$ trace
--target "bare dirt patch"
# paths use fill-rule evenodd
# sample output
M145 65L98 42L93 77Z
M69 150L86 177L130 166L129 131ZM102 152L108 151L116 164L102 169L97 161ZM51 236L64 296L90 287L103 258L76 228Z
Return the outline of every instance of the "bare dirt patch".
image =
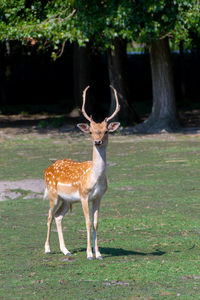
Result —
M45 187L44 180L36 179L24 179L26 180L10 181L0 181L0 201L4 201L12 199L15 199L23 195L23 191L27 191L26 196L25 194L24 199L42 198L42 196Z

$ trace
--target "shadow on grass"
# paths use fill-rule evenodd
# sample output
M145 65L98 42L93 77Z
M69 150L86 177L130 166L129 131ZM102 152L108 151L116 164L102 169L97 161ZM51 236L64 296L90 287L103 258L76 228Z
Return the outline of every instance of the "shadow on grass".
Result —
M103 254L107 256L113 257L124 256L134 255L135 256L150 256L148 255L157 256L161 256L165 254L166 254L166 252L158 250L157 250L153 252L142 252L136 251L126 250L122 248L100 248L101 255L102 254ZM86 252L86 249L82 248L80 249L76 249L78 250L73 251L73 253L82 252Z
M126 250L122 248L100 248L101 253L110 256L127 256L132 255L145 256L152 255L157 256L161 256L165 254L166 254L166 252L158 250L149 253L145 252L141 252L137 251Z
M157 248L155 251L151 252L142 252L136 251L126 250L122 248L114 248L102 247L104 248L100 248L101 255L102 254L107 256L105 257L112 257L127 256L131 256L129 255L136 256L162 256L169 252L158 250ZM179 250L173 250L172 253L179 253L185 251L190 251L194 249L195 248L195 244L190 247L191 248ZM86 248L78 248L71 252L73 256L73 254L81 252L86 252ZM62 252L51 252L51 254L59 254Z

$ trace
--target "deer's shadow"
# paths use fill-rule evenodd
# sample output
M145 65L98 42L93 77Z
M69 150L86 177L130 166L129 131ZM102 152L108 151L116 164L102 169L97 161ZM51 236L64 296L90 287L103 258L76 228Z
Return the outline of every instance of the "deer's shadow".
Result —
M138 251L126 250L122 248L117 248L104 247L100 248L101 255L102 254L108 257L112 257L127 256L133 255L134 256L161 256L165 254L167 253L164 251L159 250L159 249L155 251L151 252L142 252ZM80 248L75 250L71 253L85 252L87 250L84 248Z

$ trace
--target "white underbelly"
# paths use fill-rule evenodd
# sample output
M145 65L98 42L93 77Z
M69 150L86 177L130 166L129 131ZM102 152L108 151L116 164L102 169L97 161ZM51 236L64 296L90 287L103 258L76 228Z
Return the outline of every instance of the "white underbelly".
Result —
M71 202L80 202L81 200L81 199L80 195L78 191L76 191L76 192L68 194L66 193L67 194L63 193L58 193L58 196L64 200L64 201Z
M60 190L58 190L58 196L63 199L63 200L71 203L76 202L81 202L81 197L79 191L80 190L77 190L72 193L70 190L71 185L67 184L63 184L59 183L58 187L60 187ZM87 196L88 194L88 201L92 201L98 198L101 198L105 192L107 187L106 180L103 183L99 184L99 182L98 182L91 187L88 191ZM65 188L63 191L63 186L65 186Z

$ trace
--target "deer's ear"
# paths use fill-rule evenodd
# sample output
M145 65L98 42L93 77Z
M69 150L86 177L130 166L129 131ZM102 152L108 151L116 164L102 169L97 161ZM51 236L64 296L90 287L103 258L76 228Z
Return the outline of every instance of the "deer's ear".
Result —
M85 133L89 133L90 131L90 126L88 124L84 123L81 123L77 124L77 127L82 131Z
M119 122L111 122L108 126L109 133L110 132L114 132L115 131L119 128L120 124Z

